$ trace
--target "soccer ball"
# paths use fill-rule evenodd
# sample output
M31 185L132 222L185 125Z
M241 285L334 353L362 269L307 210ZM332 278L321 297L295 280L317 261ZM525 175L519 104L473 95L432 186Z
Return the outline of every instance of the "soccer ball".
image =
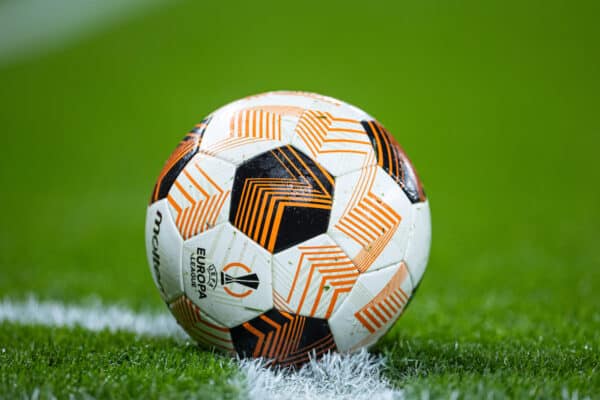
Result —
M199 344L244 357L263 357L278 365L299 365L328 351L349 352L373 345L397 321L420 282L427 264L431 235L429 205L420 182L408 157L382 125L364 111L334 98L306 92L270 92L241 99L218 109L194 127L183 139L167 161L156 182L146 220L146 248L152 275L161 295L180 325Z

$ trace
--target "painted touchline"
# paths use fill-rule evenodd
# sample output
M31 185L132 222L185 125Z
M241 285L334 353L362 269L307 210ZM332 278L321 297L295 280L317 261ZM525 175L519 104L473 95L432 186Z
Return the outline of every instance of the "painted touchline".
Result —
M402 391L394 389L382 375L381 370L385 360L363 351L351 355L327 354L319 360L312 360L298 371L266 369L262 360L239 360L241 373L240 384L245 386L248 398L257 400L274 399L318 399L347 400L399 399L404 397ZM106 330L113 332L122 331L150 337L170 337L179 340L186 340L187 336L176 323L173 317L166 313L135 312L123 306L102 304L98 301L84 305L70 305L57 301L41 301L32 296L26 300L18 301L7 299L0 300L0 321L26 325L38 325L50 327L80 327L94 332Z

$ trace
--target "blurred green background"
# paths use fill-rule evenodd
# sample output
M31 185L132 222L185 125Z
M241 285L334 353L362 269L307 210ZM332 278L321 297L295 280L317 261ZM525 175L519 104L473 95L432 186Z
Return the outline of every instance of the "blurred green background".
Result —
M234 99L259 92L281 89L314 91L354 103L379 119L398 139L412 159L426 186L432 209L433 245L428 271L412 306L381 345L384 352L406 339L415 343L490 343L491 349L518 337L522 348L556 337L565 352L572 346L579 353L586 344L598 350L600 318L600 170L598 164L600 145L600 3L595 1L434 1L160 2L58 46L14 59L0 59L0 203L0 297L21 298L29 295L75 302L91 296L140 308L162 307L145 262L143 238L145 212L152 186L161 166L185 132L214 109ZM419 356L434 366L438 353ZM554 374L576 373L570 364Z

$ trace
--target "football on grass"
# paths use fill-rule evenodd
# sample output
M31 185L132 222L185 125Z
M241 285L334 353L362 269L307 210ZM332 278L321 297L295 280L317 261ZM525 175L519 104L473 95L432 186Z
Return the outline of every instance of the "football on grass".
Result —
M299 365L328 351L350 352L373 345L386 333L402 313L420 282L427 264L431 235L429 205L419 178L404 151L380 123L364 111L334 98L303 92L269 92L232 102L206 117L185 136L165 164L157 180L147 212L146 245L151 272L160 294L183 329L199 344L244 357L262 357L277 365Z

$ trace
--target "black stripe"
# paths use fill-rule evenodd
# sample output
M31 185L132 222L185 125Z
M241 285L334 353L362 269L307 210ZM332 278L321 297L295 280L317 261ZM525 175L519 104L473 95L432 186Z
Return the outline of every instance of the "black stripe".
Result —
M401 188L412 203L424 201L425 197L414 169L402 150L395 142L390 134L376 121L360 121L369 138L376 155L378 163ZM390 153L388 156L388 149Z
M178 145L178 147L185 145L192 140L196 141L196 144L182 157L172 166L164 176L162 180L156 182L151 199L151 203L166 197L175 181L181 172L198 151L204 134L209 122L209 118L205 118L201 123L204 126L192 129L181 141Z

